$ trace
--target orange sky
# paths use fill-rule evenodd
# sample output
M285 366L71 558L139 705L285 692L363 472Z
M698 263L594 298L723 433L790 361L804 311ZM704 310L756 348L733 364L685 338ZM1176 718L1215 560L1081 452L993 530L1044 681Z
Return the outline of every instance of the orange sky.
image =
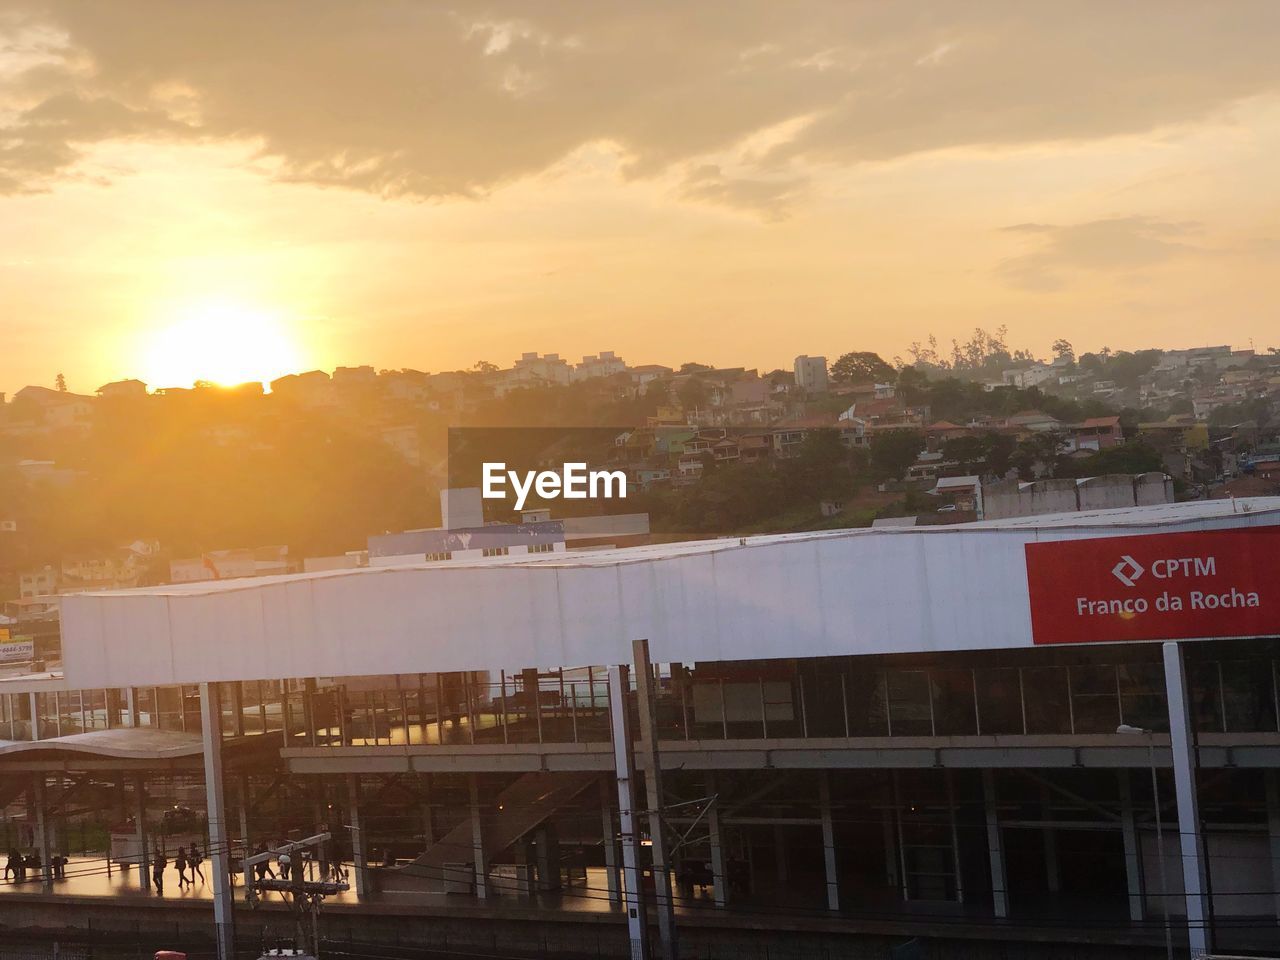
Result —
M891 357L932 332L945 342L978 326L1008 325L1010 345L1043 352L1060 335L1084 349L1280 342L1273 300L1280 246L1275 170L1280 149L1280 4L1267 2L1114 4L767 2L720 4L479 3L450 8L420 3L7 2L0 4L0 392L65 373L73 390L132 375L160 386L358 363L441 371L489 360L506 366L525 349L577 356L611 348L632 362L788 365L794 355L873 349Z

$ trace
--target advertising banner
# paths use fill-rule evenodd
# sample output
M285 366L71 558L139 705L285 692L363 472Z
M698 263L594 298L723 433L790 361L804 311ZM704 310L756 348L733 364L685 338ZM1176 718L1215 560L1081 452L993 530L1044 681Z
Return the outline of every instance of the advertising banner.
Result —
M34 641L29 638L20 638L0 642L0 663L24 662L34 659Z
M1280 527L1255 528L1029 543L1025 549L1034 644L1112 642L1280 635Z

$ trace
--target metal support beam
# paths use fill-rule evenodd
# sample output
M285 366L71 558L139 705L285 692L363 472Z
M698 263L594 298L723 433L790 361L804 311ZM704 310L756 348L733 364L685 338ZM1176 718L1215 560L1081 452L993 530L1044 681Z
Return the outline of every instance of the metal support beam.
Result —
M982 776L988 845L993 895L993 908L995 917L1001 919L1008 918L1008 888L1002 839L998 816L997 801L993 773L990 769L982 771Z
M135 774L134 779L135 836L139 851L137 866L139 873L139 881L140 889L145 892L150 891L151 887L149 844L146 828L146 807L145 778L143 774Z
M366 900L370 894L366 846L366 840L362 824L362 815L360 807L360 778L354 774L347 774L347 783L349 828L351 832L351 847L357 900Z
M221 726L220 685L216 683L201 683L199 692L201 713L206 801L206 814L209 837L210 882L212 887L216 936L219 960L235 960L235 935L234 906L230 882L229 833L226 829Z
M239 778L239 830L241 845L240 855L242 859L253 852L253 846L250 835L249 815L251 806L250 779L248 773L242 773ZM247 876L244 878L247 884L251 879Z
M598 780L602 822L602 839L605 863L607 896L611 903L620 903L622 899L618 862L617 828L614 821L610 796L610 787L606 778Z
M894 811L886 807L881 810L882 829L884 849L886 887L891 890L899 889L898 860L896 833L894 822Z
M1130 774L1128 770L1117 771L1122 817L1122 829L1130 920L1139 922L1145 919L1145 888L1142 859L1136 826L1132 797Z
M435 844L435 824L434 809L432 804L433 794L430 773L419 774L423 789L423 800L421 805L423 833L423 847L424 851Z
M897 770L893 768L890 772L892 797L894 812L898 858L898 873L900 885L901 898L905 902L910 901L910 890L905 847L905 834L902 813L902 804L899 774Z
M948 807L952 852L952 860L955 888L955 903L965 903L963 875L960 848L958 818L958 807L955 797L954 779L952 775L952 770L943 770Z
M788 867L785 831L782 824L775 822L773 824L773 831L775 859L775 869L777 881L780 889L785 889L789 883Z
M1280 923L1280 773L1273 769L1265 771L1265 787L1272 883L1273 890L1276 891L1274 898L1274 912L1278 923Z
M52 856L47 815L47 801L45 777L41 774L32 779L29 797L35 814L35 842L41 861L42 885L45 892L51 891L53 886L53 877Z
M678 960L679 950L675 919L671 872L662 822L664 799L658 741L655 694L656 679L649 655L648 640L633 641L633 649L642 747L646 761L645 778L655 898L663 960Z
M1046 825L1042 831L1043 850L1045 863L1047 890L1054 895L1060 892L1060 872L1057 851L1057 834L1053 826ZM1042 817L1047 824L1053 821L1051 796L1048 787L1041 784L1041 809Z
M705 791L710 799L707 817L709 833L710 853L714 903L719 909L727 906L729 899L729 887L724 852L724 846L721 826L720 805L715 774L709 771L704 774Z
M827 771L820 771L819 776L819 794L821 814L827 901L828 910L839 911L839 886L831 802L829 775Z
M622 846L624 885L632 960L649 960L650 950L645 893L640 874L638 826L636 820L635 772L634 751L627 697L629 689L629 669L625 664L608 667L609 703L616 778L619 801L619 824Z
M475 774L469 774L468 779L473 848L474 886L476 898L483 900L488 898L488 874L489 870L484 841L484 836L479 795L478 779Z
M1208 954L1210 944L1206 878L1196 784L1196 766L1194 728L1187 687L1182 651L1177 642L1165 642L1163 646L1164 666L1179 827L1179 836L1185 896L1189 949L1192 959Z

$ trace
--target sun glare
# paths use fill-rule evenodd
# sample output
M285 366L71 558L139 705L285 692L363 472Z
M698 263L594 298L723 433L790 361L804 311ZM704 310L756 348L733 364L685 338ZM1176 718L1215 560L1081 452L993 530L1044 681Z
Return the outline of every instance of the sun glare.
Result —
M268 311L236 302L204 302L179 311L172 323L150 335L144 348L145 379L154 386L188 386L197 381L208 381L221 385L233 385L249 381L268 382L287 373L298 371L302 364L302 353L279 317Z

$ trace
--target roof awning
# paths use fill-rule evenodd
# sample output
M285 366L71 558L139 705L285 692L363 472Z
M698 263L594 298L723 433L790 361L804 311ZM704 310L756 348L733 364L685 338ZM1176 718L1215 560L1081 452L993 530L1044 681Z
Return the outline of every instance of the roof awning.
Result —
M181 759L201 755L203 742L199 734L143 728L120 728L31 741L16 741L0 740L0 757L32 752L80 755L101 758L127 760L168 760Z

